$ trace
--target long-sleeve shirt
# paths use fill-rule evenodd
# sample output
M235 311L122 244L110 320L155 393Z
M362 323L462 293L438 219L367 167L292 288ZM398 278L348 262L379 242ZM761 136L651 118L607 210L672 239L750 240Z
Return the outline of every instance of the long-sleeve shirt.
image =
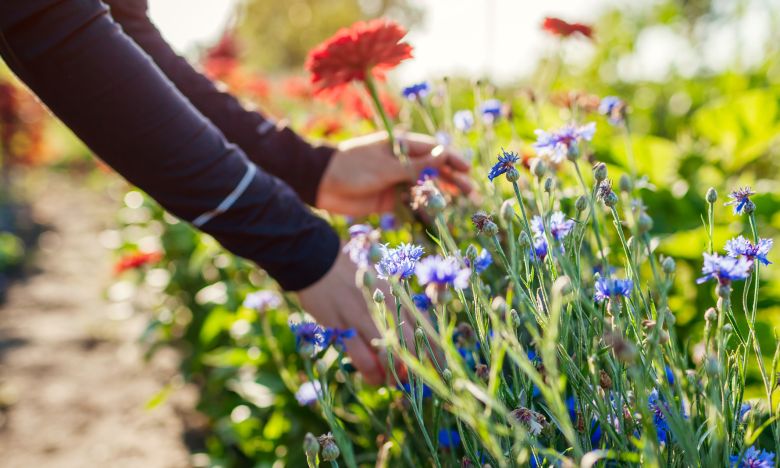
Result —
M3 0L0 4L0 54L12 70L93 151L129 181L145 191L169 211L213 236L227 249L260 265L287 290L298 290L313 284L331 268L339 249L338 237L325 221L313 214L298 196L313 204L319 181L331 155L330 147L312 147L287 128L278 128L258 113L246 111L232 96L222 92L172 51L146 17L146 0L116 0L111 3L117 22L100 0Z

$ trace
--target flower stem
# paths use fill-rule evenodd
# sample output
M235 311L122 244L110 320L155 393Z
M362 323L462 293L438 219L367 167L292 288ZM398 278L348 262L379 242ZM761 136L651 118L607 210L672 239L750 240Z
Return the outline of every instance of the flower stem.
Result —
M388 140L394 153L404 165L409 163L408 158L397 143L393 131L393 126L381 102L375 82L370 72L367 72L364 81L365 86L371 98L377 112L380 117L388 135Z

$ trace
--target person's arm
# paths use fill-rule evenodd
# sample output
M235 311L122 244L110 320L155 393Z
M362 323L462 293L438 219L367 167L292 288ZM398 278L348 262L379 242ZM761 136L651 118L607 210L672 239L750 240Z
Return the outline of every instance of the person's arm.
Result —
M300 137L288 127L282 127L255 111L246 109L233 95L219 90L212 81L197 71L183 58L175 53L149 18L147 14L147 0L103 0L111 7L111 15L122 27L125 33L133 39L154 61L161 70L199 111L219 128L229 141L238 145L254 163L291 186L307 204L316 205L317 192L321 179L334 151L333 147L312 145Z
M326 222L312 214L288 186L251 163L237 146L228 143L222 133L185 98L141 49L122 32L99 0L5 0L0 7L0 46L3 58L13 70L92 150L129 181L147 192L169 211L212 235L229 250L259 264L287 290L301 290L320 280L331 267L339 251L339 238Z

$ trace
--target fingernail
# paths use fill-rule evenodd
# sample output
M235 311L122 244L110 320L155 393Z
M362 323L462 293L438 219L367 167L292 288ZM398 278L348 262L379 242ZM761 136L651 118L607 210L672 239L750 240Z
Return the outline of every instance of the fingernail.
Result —
M438 145L431 150L431 154L434 158L439 156L443 154L445 149L443 145Z

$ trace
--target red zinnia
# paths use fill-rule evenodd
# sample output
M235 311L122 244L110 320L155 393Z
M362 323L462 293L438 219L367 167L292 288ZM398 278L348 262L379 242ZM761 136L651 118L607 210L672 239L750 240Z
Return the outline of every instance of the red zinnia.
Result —
M118 275L125 271L139 268L145 265L159 262L163 257L162 253L158 252L136 252L123 256L114 266L114 272Z
M315 88L315 93L338 90L354 80L365 81L368 72L375 77L381 77L384 72L396 66L402 61L412 57L412 46L402 41L407 32L395 22L380 19L367 22L358 22L349 28L341 29L332 37L321 44L311 51L307 60L306 67L311 74L311 81Z
M593 38L593 30L591 26L580 23L569 23L559 18L551 17L547 17L543 20L542 29L553 35L564 37L568 37L575 34L580 34L591 39Z

